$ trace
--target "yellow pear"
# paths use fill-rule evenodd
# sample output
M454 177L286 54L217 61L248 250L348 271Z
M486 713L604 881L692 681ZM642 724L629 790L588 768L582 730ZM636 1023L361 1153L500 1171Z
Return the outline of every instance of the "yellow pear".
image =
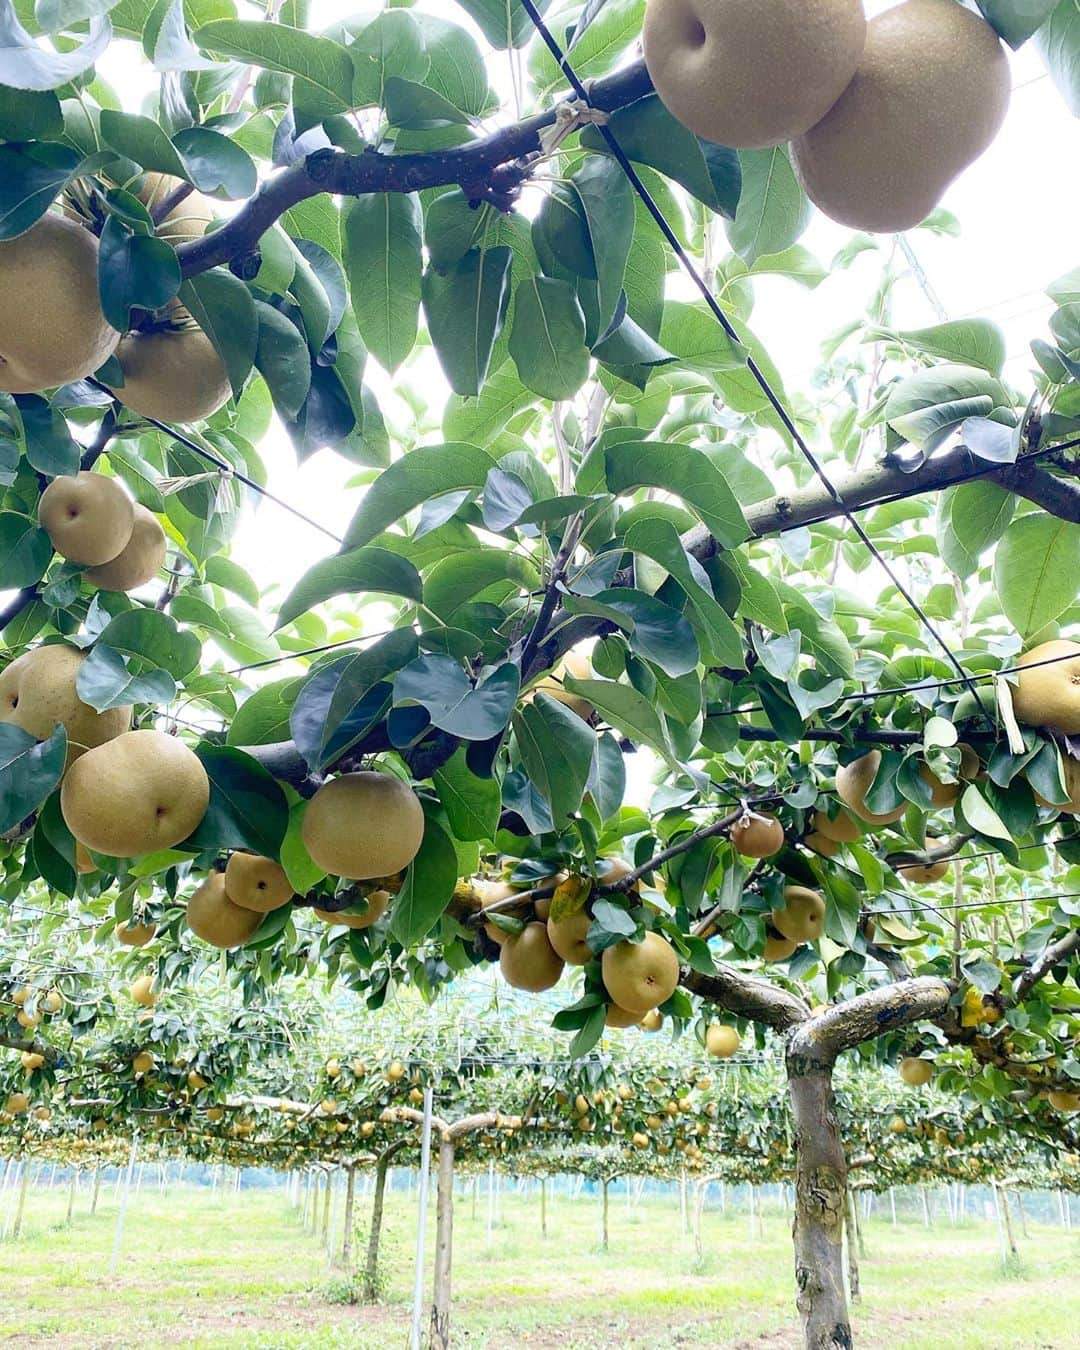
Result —
M26 1113L29 1107L29 1098L27 1094L22 1092L14 1092L9 1095L6 1100L4 1109L10 1115L18 1115Z
M134 504L117 480L95 472L81 471L77 474L55 477L41 495L38 512L39 522L48 534L55 550L70 562L94 565L106 563L117 556L129 542L134 528Z
M900 1076L905 1083L911 1086L924 1086L929 1083L933 1075L933 1065L931 1061L916 1056L908 1056L901 1060L899 1068Z
M865 799L876 777L881 761L881 752L874 749L846 765L837 767L836 784L837 793L848 808L861 820L869 824L880 826L895 822L903 816L906 810L906 803L886 813L876 814L866 806Z
M601 961L603 983L613 1001L626 1010L643 1015L665 1002L675 990L679 977L679 960L674 948L659 933L647 932L640 943L622 941L604 950Z
M737 1029L729 1025L720 1023L711 1023L706 1030L705 1048L710 1055L720 1058L728 1058L734 1056L739 1050L741 1043L741 1038Z
M649 0L642 34L646 64L660 98L674 117L697 135L721 145L745 149L778 145L809 129L827 113L854 75L866 41L866 24L860 0L696 0Z
M950 872L950 864L947 860L926 864L911 864L899 866L896 871L904 880L917 884L930 884L943 878ZM931 849L941 843L939 839L926 835L926 848Z
M124 592L136 589L154 579L160 571L165 561L167 545L166 535L156 516L137 502L134 506L134 517L132 533L127 543L115 557L100 566L89 568L84 573L85 581L98 589Z
M229 949L241 946L251 938L262 921L261 914L234 904L226 894L224 874L215 871L197 888L188 901L186 919L189 928L200 938L218 948Z
M65 726L69 741L67 761L69 765L87 750L104 744L121 735L130 723L131 707L120 707L98 712L79 698L76 687L78 673L86 657L84 653L66 644L58 643L39 646L17 658L0 673L0 722L14 723L41 741L50 736L58 722Z
M65 776L61 791L61 812L73 836L94 851L117 857L132 857L173 847L189 836L203 818L209 801L209 780L198 757L179 739L155 730L128 731L80 757Z
M731 843L741 855L758 859L772 856L784 846L784 830L782 824L773 814L748 813L733 824L730 833Z
M1016 686L1011 689L1013 708L1018 721L1027 725L1050 728L1066 735L1080 734L1080 643L1063 640L1054 640L1039 645L1020 657L1015 664L1019 667Z
M132 1067L134 1072L138 1075L144 1075L148 1073L155 1067L156 1061L154 1054L148 1050L142 1050L135 1055L132 1060Z
M770 914L770 924L783 937L797 944L816 941L824 932L825 902L818 892L804 886L790 885L783 889L783 906Z
M294 889L281 865L267 858L244 852L235 852L230 856L224 875L224 883L227 896L237 906L263 914L273 911L289 903L294 894Z
M823 857L833 857L840 851L840 844L830 837L818 831L812 831L803 837L802 842L807 848Z
M409 786L391 774L366 771L342 775L322 785L307 805L302 824L302 839L313 861L328 873L348 879L360 880L382 877L408 867L419 850L424 831L424 817L420 802Z
M582 966L592 959L594 954L588 945L586 939L592 920L586 908L582 907L568 916L558 921L548 918L547 923L548 938L553 949L567 964Z
M42 1017L40 1011L34 1010L29 1013L25 1007L21 1007L16 1016L17 1023L25 1029L33 1028L40 1024Z
M26 1072L32 1072L44 1065L44 1056L38 1052L28 1051L21 1051L20 1059L21 1065Z
M1046 1095L1050 1105L1060 1112L1069 1113L1080 1110L1080 1092L1051 1091Z
M521 934L508 935L500 950L500 969L504 979L513 987L533 992L539 992L553 987L558 982L565 964L549 942L546 925L537 920L526 924Z
M842 808L831 819L825 810L815 809L811 822L812 830L838 843L857 843L862 837L863 832L861 826Z
M658 1009L652 1009L644 1015L641 1021L641 1026L644 1031L652 1033L658 1032L662 1028L663 1022L663 1016Z
M642 1019L641 1015L621 1008L613 1003L609 1003L606 1008L605 1015L605 1026L614 1029L623 1029L641 1024Z
M232 393L227 371L216 348L183 307L174 305L169 311L167 325L126 334L115 351L124 375L124 385L111 391L125 407L143 416L168 423L193 423L209 417L227 402Z
M169 209L161 220L155 223L155 234L175 246L203 236L214 218L212 201L195 189L191 189L183 199ZM183 185L183 180L170 175L148 170L143 176L143 182L136 195L152 213Z
M575 679L588 680L594 677L588 652L578 650L571 650L565 654L551 674L542 678L535 686L535 690L526 695L527 700L534 691L541 691L563 704L585 721L590 721L594 711L592 705L585 699L568 691L562 681L568 676Z
M75 853L75 868L78 875L88 875L97 871L97 867L86 847L76 840Z
M114 931L119 942L123 945L133 947L142 947L148 944L156 935L156 924L140 924L130 919L117 925Z
M334 912L318 908L314 908L315 915L328 924L335 924L358 930L366 929L378 921L387 911L391 898L389 892L382 890L375 890L366 895L366 907L360 912L348 910Z
M867 28L865 48L854 77L819 122L794 141L792 148L796 167L809 197L827 216L853 229L896 233L918 225L937 205L950 183L989 147L1005 117L1011 92L1007 54L993 29L981 17L951 0L907 0L872 19Z
M51 1015L59 1012L63 1005L63 1000L58 990L50 990L42 999L40 1005L43 1012Z
M799 943L785 937L770 933L766 937L763 953L764 960L770 962L778 962L786 959L793 955Z
M47 213L22 235L0 242L0 390L15 393L40 392L93 374L113 353L121 335L107 323L101 308L98 286L98 239L89 230L57 214Z
M137 1003L145 1007L154 1007L159 997L152 989L154 979L153 975L143 975L134 981L129 990L131 998Z

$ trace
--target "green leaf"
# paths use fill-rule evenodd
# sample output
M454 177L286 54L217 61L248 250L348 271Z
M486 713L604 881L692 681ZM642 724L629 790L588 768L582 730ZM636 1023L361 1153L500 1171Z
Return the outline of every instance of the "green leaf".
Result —
M414 13L413 17L420 27L430 65L424 79L426 85L440 94L456 108L473 118L490 111L497 102L489 85L484 59L476 42L465 29L430 14Z
M196 751L210 779L210 800L205 817L185 846L204 850L223 850L229 848L249 848L266 857L277 859L288 826L289 808L282 788L262 765L235 747L203 747Z
M414 566L405 558L378 547L362 547L322 560L307 571L282 604L275 627L275 632L330 597L348 593L376 593L396 595L419 601L422 596L422 581Z
M120 155L130 159L141 168L168 174L182 180L190 181L188 171L183 159L161 126L150 117L103 108L100 117L100 132L102 140Z
M500 49L524 46L534 32L532 20L519 0L456 0L476 23L491 46ZM536 10L543 16L550 5L550 0L534 0Z
M569 692L581 696L593 706L603 719L633 741L648 744L674 768L682 769L674 759L664 727L652 703L632 685L602 680L581 680L568 676L564 680L564 688Z
M945 361L951 361L964 366L981 368L993 375L1000 376L1006 355L1005 337L1001 329L989 320L975 318L953 321L918 330L869 329L864 340L868 342L882 340L895 341L914 351Z
M184 160L188 177L201 192L220 194L230 199L242 199L253 195L257 185L257 172L254 162L245 150L233 140L208 127L190 127L175 133L174 142Z
M967 823L982 835L1011 841L1012 836L1000 817L977 786L970 783L964 790L958 804L959 811Z
M424 276L422 286L423 301L429 332L441 365L454 393L461 395L478 395L485 381L495 340L502 326L506 311L512 256L509 248L502 246L486 250L472 250L443 270L429 269Z
M995 484L984 481L975 481L947 489L939 499L938 539L945 562L957 576L966 577L978 570L981 554L1001 537L1013 517L1016 505L1016 496Z
M34 585L44 574L53 553L51 542L47 533L37 527L29 518L12 511L0 511L0 571L5 587L20 588Z
M1077 599L1077 579L1080 574L1080 526L1044 513L1021 516L1009 526L998 545L994 568L994 585L1006 616L1023 638L1030 637L1064 613Z
M461 442L450 442L442 445L417 447L389 466L369 487L346 532L345 545L351 549L367 544L383 531L432 498L442 494L468 488L479 492L495 462L491 456L473 445Z
M67 739L64 725L58 724L49 738L40 743L21 728L10 723L0 723L0 833L13 829L36 810L58 784L64 770L67 752Z
M216 268L186 280L180 288L179 297L214 345L225 364L234 394L238 397L254 363L258 339L258 324L253 298L247 286L227 271Z
M515 664L506 662L474 683L454 657L434 653L421 656L399 672L394 687L395 708L419 707L423 709L434 726L453 736L472 741L485 741L500 734L508 723L519 689L520 672Z
M271 682L258 689L240 705L232 719L227 732L227 743L232 746L263 745L284 742L290 738L290 716L292 705L303 682L302 678L295 677Z
M78 670L77 689L80 699L100 712L116 707L128 707L137 702L157 706L169 704L176 696L176 683L168 672L150 663L134 660L130 669L121 654L99 640Z
M530 276L519 282L515 292L514 315L509 341L509 350L522 384L542 396L556 401L571 398L588 378L589 352L585 345L585 323L582 311L573 289L567 282L539 276Z
M514 415L532 403L535 396L521 383L512 361L505 361L495 370L490 372L479 397L473 399L452 395L447 401L443 419L443 433L448 441L469 442L475 445L487 445L492 443Z
M421 207L417 194L373 193L351 199L342 213L343 262L348 279L353 312L366 347L392 374L410 354L416 338L421 294Z
M273 306L257 300L255 304L258 332L254 363L266 382L275 406L286 420L295 420L304 404L311 387L312 367L308 345L293 322L284 314Z
M0 140L31 142L55 139L63 133L63 116L58 98L54 93L44 91L38 92L24 91L0 86Z
M596 733L583 719L546 693L537 692L531 702L521 706L513 717L513 729L522 761L531 781L550 805L553 821L557 827L580 809L590 772L596 740Z
M1052 14L1059 0L976 0L984 16L1005 42L1014 49L1018 49L1033 36Z
M605 474L608 488L615 493L627 493L639 487L658 487L679 497L689 505L723 548L734 548L748 537L748 528L739 504L723 476L704 452L693 447L674 442L629 441L609 446L605 452Z
M963 365L946 363L907 377L893 387L886 402L884 413L886 421L903 437L927 452L936 448L958 429L967 418L986 416L998 408L1011 408L1011 400L1001 383L989 373Z
M458 874L457 854L452 841L440 825L426 812L425 831L419 852L407 871L404 883L392 906L390 924L390 933L406 949L414 946L426 935L441 916L453 894Z
M456 553L437 562L428 572L424 585L424 601L426 606L446 622L451 622L460 608L470 601L481 598L498 603L512 594L533 589L539 584L539 576L532 562L517 553L506 549L477 548L466 553ZM496 586L501 591L498 596L486 594Z
M464 748L459 747L451 759L433 774L433 781L454 835L458 840L492 840L498 827L501 806L501 790L497 778L480 778L468 769Z
M590 238L597 280L598 330L603 335L612 322L622 293L627 260L635 229L634 195L628 179L619 165L608 156L590 155L572 177L572 183L582 207Z
M564 605L570 614L593 614L616 624L628 637L631 650L675 679L696 669L699 659L699 647L692 627L679 610L644 592L628 587L619 587L601 591L590 597L564 596Z
M706 664L741 670L745 662L741 632L733 620L716 601L704 569L687 554L675 529L668 521L653 519L637 521L625 535L626 548L649 557L666 569L684 591Z
M424 79L429 65L420 28L414 16L405 9L386 9L367 24L349 48L355 72L352 93L354 107L386 104L390 80L396 78L414 82Z
M163 239L131 231L114 216L108 216L100 237L98 279L102 311L112 327L122 332L129 329L132 309L156 310L164 306L178 293L181 282L180 266L173 246Z
M794 244L806 229L813 211L796 175L786 145L764 149L739 151L742 188L734 218L726 227L729 242L736 253L750 265L764 255L780 254Z
M309 86L325 116L349 110L352 106L353 63L348 52L337 43L278 22L221 20L201 26L194 34L194 40L201 49L266 69L297 77Z
M615 112L609 119L608 127L629 159L648 165L679 183L712 210L731 218L735 216L741 192L741 170L737 151L703 141L678 123L654 94ZM586 127L580 136L582 147L606 152L607 144L595 127Z
M66 50L59 52L41 47L20 23L12 0L4 0L0 7L0 84L19 90L46 91L60 88L88 70L108 46L112 30L108 20L100 16L92 17L88 25L88 35L83 44L64 42Z
M35 470L51 477L78 474L81 450L71 436L66 420L47 400L36 395L28 395L17 398L26 444L26 459Z
M30 229L45 213L80 166L80 156L67 146L48 142L20 145L0 145L0 239L11 239Z

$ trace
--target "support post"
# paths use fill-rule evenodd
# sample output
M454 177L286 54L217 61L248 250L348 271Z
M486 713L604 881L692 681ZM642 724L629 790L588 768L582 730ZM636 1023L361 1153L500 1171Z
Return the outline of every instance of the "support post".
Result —
M21 1232L31 1171L30 1165L24 1161L22 1171L21 1182L18 1194L17 1207L15 1213L12 1235L13 1240L17 1240Z
M495 1174L493 1161L489 1161L487 1184L487 1225L486 1240L488 1248L492 1245L495 1200L494 1193L494 1184Z
M69 1185L68 1200L65 1222L65 1226L70 1226L72 1220L74 1204L77 1188L79 1173L78 1169L73 1167L71 1178Z
M332 1172L328 1169L324 1172L325 1180L321 1224L321 1240L324 1245L327 1243L330 1224L330 1218L332 1182Z
M849 1187L846 1198L845 1222L847 1258L848 1286L850 1299L854 1303L860 1302L861 1296L859 1262L860 1248L860 1238L854 1197Z
M344 1215L344 1227L341 1252L341 1263L347 1270L351 1264L354 1220L356 1162L350 1162L347 1169L347 1173Z
M455 1143L449 1132L443 1132L439 1142L436 1241L434 1263L433 1298L429 1340L430 1350L449 1350L450 1341L449 1322L451 1287L453 1221L453 1188L455 1153Z
M101 1177L101 1164L100 1161L95 1165L90 1212L92 1217L96 1212L99 1196Z
M546 1177L540 1177L540 1204L541 1226L541 1235L542 1239L547 1239L547 1200Z
M133 1135L120 1206L114 1234L114 1239L109 1269L109 1278L116 1277L127 1207L129 1200L137 1153L138 1134L136 1130Z
M428 1086L424 1091L418 1214L411 1336L411 1350L421 1350L424 1259L426 1233L430 1163L433 1090Z

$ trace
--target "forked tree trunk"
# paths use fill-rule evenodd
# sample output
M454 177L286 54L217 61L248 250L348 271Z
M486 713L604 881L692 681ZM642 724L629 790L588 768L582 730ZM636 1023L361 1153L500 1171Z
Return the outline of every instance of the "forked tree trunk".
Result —
M844 1289L843 1233L847 1188L847 1164L835 1115L832 1087L832 1064L788 1054L788 1083L795 1127L796 1185L794 1230L797 1300L807 1350L850 1350L853 1344Z
M447 1350L450 1344L449 1322L451 1287L455 1142L449 1134L444 1134L439 1142L436 1239L434 1262L433 1298L429 1342L430 1350Z

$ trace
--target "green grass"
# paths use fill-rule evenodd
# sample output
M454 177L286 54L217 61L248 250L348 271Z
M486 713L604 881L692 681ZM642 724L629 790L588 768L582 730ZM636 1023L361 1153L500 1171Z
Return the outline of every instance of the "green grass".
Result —
M111 1184L90 1218L87 1191L79 1195L74 1223L65 1227L66 1188L30 1190L22 1238L0 1244L0 1340L60 1348L183 1346L203 1350L224 1346L268 1350L392 1350L407 1344L416 1198L399 1191L388 1196L385 1244L386 1301L374 1308L338 1301L348 1288L348 1272L328 1264L323 1245L304 1229L280 1190L218 1193L176 1186L165 1196L148 1184L130 1206L118 1274L108 1276L117 1209ZM475 1210L467 1193L457 1203L453 1329L457 1343L492 1350L513 1346L567 1350L648 1350L701 1346L784 1350L799 1344L793 1304L789 1220L777 1207L766 1213L764 1236L751 1236L746 1214L705 1213L702 1261L682 1235L677 1196L648 1198L630 1211L619 1188L611 1189L609 1252L599 1251L595 1197L550 1201L548 1239L540 1238L538 1198L504 1191L501 1214L488 1245L485 1200ZM980 1221L953 1227L940 1217L929 1231L914 1217L894 1227L884 1218L867 1224L869 1256L862 1264L863 1299L853 1311L859 1343L896 1350L1025 1350L1075 1346L1080 1315L1080 1233L1031 1224L1017 1272L1003 1274L995 1225ZM359 1202L358 1224L366 1225L366 1201Z

